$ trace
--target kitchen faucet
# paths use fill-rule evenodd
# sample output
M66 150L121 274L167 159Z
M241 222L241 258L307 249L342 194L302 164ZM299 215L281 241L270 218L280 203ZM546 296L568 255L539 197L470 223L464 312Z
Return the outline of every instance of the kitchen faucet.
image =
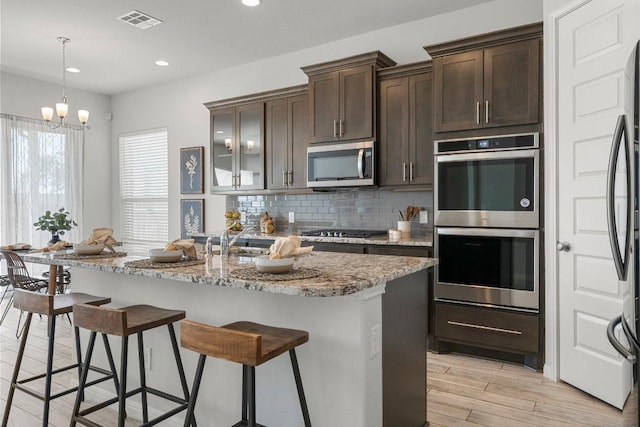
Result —
M236 235L229 242L229 228L225 228L222 233L220 239L220 253L221 257L228 257L230 252L231 247L235 244L239 237L250 231L254 231L254 227L246 227Z

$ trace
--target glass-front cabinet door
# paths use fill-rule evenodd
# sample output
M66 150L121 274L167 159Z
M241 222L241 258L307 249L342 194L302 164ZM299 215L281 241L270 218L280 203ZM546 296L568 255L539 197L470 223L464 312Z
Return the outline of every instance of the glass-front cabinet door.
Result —
M238 141L237 165L236 174L238 177L236 184L236 189L264 189L264 155L263 132L264 102L237 107Z
M211 192L235 190L264 189L264 134L263 130L264 104L261 102L234 107L211 110Z
M211 117L211 175L212 177L211 190L228 190L234 188L234 175L233 164L235 132L235 108L213 111Z

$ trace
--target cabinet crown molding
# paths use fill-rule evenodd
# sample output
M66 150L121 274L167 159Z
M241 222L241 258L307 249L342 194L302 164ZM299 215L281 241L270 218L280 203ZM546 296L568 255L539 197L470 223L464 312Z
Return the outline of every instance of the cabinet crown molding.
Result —
M388 67L383 69L379 69L377 73L378 78L393 78L425 73L426 72L431 72L433 69L432 61L430 60L419 62Z
M533 39L543 37L543 25L541 21L537 23L530 24L493 32L434 45L423 47L432 58L441 57L459 53L501 45L507 43Z
M357 55L333 61L301 67L302 71L309 76L327 72L338 71L344 69L362 65L373 65L376 69L380 68L384 68L396 65L396 62L380 51L373 51L366 53Z
M231 98L204 103L204 106L209 110L217 108L235 106L237 105L261 101L264 102L274 99L291 96L303 95L308 93L308 85L306 84L267 91Z

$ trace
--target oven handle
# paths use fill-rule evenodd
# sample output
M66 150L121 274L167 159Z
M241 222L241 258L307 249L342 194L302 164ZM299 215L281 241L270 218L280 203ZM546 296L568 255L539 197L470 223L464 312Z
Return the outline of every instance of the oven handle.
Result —
M606 197L608 230L611 249L616 270L619 280L626 280L628 268L628 257L631 241L629 234L631 230L631 210L632 196L629 191L631 187L631 175L632 171L629 157L625 115L619 115L615 130L610 153L607 175ZM624 255L621 253L618 238L618 229L615 216L615 177L617 170L617 159L620 148L624 150L626 171L627 197L627 222ZM620 147L624 137L624 147Z
M361 148L358 153L358 161L357 159L358 165L357 164L358 172L358 177L361 179L365 178L364 177L365 168L366 166L364 162L364 155L365 149Z
M616 337L614 332L615 328L618 324L622 323L622 314L609 322L607 329L607 337L609 341L618 353L625 357L629 362L634 363L636 362L636 356L628 349L624 347ZM626 336L626 330L625 333Z
M456 154L443 153L435 155L437 163L464 161L494 160L499 159L509 159L532 158L537 159L539 151L537 148L528 148L524 149L520 149L496 151L490 151L466 153L454 153Z

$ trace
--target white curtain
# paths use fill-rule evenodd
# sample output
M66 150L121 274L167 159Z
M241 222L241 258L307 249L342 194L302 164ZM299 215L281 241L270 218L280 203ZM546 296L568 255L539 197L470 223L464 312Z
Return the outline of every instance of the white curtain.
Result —
M19 243L28 243L36 247L44 247L51 237L49 232L36 230L33 223L48 210L56 211L60 208L65 208L79 225L66 233L60 238L72 242L81 240L83 205L83 168L84 130L76 126L62 126L54 130L50 129L44 121L8 115L0 113L0 245Z

